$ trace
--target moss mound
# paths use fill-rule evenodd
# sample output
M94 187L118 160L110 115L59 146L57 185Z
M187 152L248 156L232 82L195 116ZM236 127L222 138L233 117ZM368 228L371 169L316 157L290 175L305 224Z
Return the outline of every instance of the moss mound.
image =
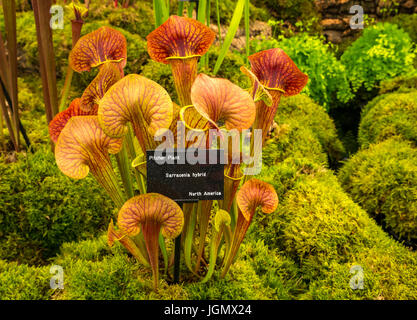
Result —
M301 157L299 158L307 157L313 161L327 166L327 156L324 152L320 143L317 139L312 130L296 121L292 120L279 126L275 133L276 137L267 141L267 144L262 151L263 159L263 165L272 166L290 157Z
M110 249L107 244L107 237L104 235L96 239L64 244L61 253L55 261L55 263L63 267L65 274L64 290L59 292L55 299L69 299L77 300L81 299L108 300L116 300L125 299L129 300L150 299L184 299L186 296L184 290L178 285L170 287L166 282L162 283L158 294L152 292L152 276L150 270L145 269L123 251L123 247L117 243L114 248Z
M298 95L298 96L282 99L275 118L278 125L272 134L273 138L267 141L267 144L263 151L263 165L271 166L290 157L299 158L308 158L320 164L326 165L337 163L342 157L345 152L344 148L337 135L336 129L332 119L329 117L324 108L317 104L310 98L304 95Z
M132 258L119 243L112 248L107 247L106 234L95 239L63 244L60 255L51 262L63 267L65 274L64 289L50 293L47 281L41 283L30 297L36 299L233 299L416 299L417 281L416 277L417 256L387 236L364 211L345 194L330 171L306 158L289 158L273 167L263 169L262 178L275 185L281 201L276 212L268 215L257 214L241 247L236 261L225 279L219 279L218 271L208 283L184 282L181 286L169 284L161 277L159 293L153 292L151 271L143 267ZM12 264L0 264L0 270L19 270L7 273L7 281L0 283L0 291L5 299L14 297L15 292L7 291L7 287L15 287L39 270L34 267L22 267L18 269ZM351 271L353 266L359 266L363 271L363 289L355 290L350 287L353 275ZM182 267L184 279L188 277L185 266ZM16 279L9 275L20 273Z
M313 101L313 100L304 94L299 95L287 98L283 98L278 109L277 115L275 119L278 123L284 123L288 120L293 119L305 127L309 128L317 138L324 150L332 161L336 161L341 160L345 152L344 148L338 137L335 125L333 121L329 116L323 107Z
M392 79L384 81L382 81L380 85L380 89L379 93L381 94L390 93L395 91L399 93L402 92L408 92L412 91L417 90L417 72L412 72L412 73L405 75L396 77Z
M352 199L363 207L368 213L374 217L390 230L403 239L412 240L417 240L417 149L413 148L410 142L396 138L392 138L378 144L371 145L369 149L360 151L347 161L339 172L338 176L344 189L351 195Z
M0 258L8 260L15 260L21 263L44 264L46 259L56 254L61 244L65 242L90 238L106 228L112 213L113 205L108 197L91 176L79 181L72 180L62 174L54 163L54 156L46 145L34 154L20 155L16 163L6 163L6 159L2 158L0 162L0 174L1 178L0 191Z
M248 251L254 250L253 246L242 248L244 259L239 259L225 279L214 279L205 284L184 282L181 286L169 284L163 279L160 280L160 288L157 294L153 290L152 275L151 270L143 267L127 254L126 250L119 244L110 249L107 244L106 234L94 240L88 240L77 243L67 243L62 246L61 254L53 262L62 266L65 271L65 279L64 290L57 295L55 299L146 299L272 299L274 292L273 288L266 287L265 275L261 276L259 270L255 269L253 259L248 259ZM267 249L261 243L255 246L260 250L260 259L265 259L270 256ZM186 266L182 266L182 271L186 270ZM285 269L280 271L285 274ZM279 278L276 274L275 279Z
M307 159L294 159L290 158L274 167L265 168L261 178L273 184L279 195L280 203L276 212L269 215L257 215L255 224L250 229L250 239L263 239L270 250L276 250L293 262L298 271L292 275L299 278L297 299L413 299L416 295L417 282L414 275L417 270L417 256L391 238L368 216L366 212L353 202L340 186L336 178L331 172ZM350 282L355 273L350 273L353 266L360 266L364 271L364 286L362 290L351 289Z
M362 148L367 148L370 144L379 142L393 136L400 136L417 144L417 131L416 127L417 119L417 91L408 93L395 93L379 96L368 104L363 110L359 127L358 140Z
M52 291L49 287L51 275L49 272L49 267L31 267L27 265L20 265L15 262L9 263L3 260L0 260L0 295L2 300L33 300L48 299L52 296Z
M377 300L415 300L417 297L416 289L417 283L415 275L417 262L416 255L390 241L386 241L383 247L370 248L357 254L350 263L340 264L332 263L329 265L326 277L312 282L309 287L309 291L300 297L304 299L325 300L331 299L350 300L368 300L372 299ZM355 277L363 275L363 287L361 288Z
M263 175L270 177L270 181L278 191L281 203L278 208L277 214L264 216L259 223L266 228L260 231L265 243L274 248L285 250L293 259L309 269L307 273L313 276L315 269L326 264L331 261L344 262L355 252L367 246L370 238L369 226L372 222L367 216L343 191L338 184L336 177L329 171L307 159L297 160L289 159L274 168L269 168Z

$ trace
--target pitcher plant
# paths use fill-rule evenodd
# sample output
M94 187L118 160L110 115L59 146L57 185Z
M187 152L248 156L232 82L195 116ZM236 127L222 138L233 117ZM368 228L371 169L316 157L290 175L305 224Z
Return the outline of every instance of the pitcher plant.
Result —
M120 32L108 27L102 27L80 38L70 53L69 63L75 72L85 72L97 67L100 71L81 96L73 101L68 108L57 115L49 125L51 139L56 143L55 154L57 165L63 173L74 179L82 179L90 172L112 199L119 212L110 223L107 234L109 247L119 241L138 262L150 268L153 278L153 287L156 291L160 284L160 268L164 267L165 280L171 280L174 261L174 249L168 242L180 236L184 262L189 272L181 276L205 282L215 277L225 277L232 266L240 246L256 212L260 208L265 213L274 213L279 200L272 186L245 173L243 161L247 156L240 148L246 137L250 137L251 145L263 144L279 105L280 97L299 93L309 80L280 48L259 52L249 57L251 69L241 68L252 79L252 88L243 89L226 79L212 77L198 72L198 61L209 49L214 40L214 32L195 19L173 16L147 36L149 55L153 60L171 66L177 97L171 97L161 85L138 74L123 75L127 59L126 40ZM196 203L178 204L164 195L146 192L146 152L160 147L163 142L166 149L224 149L224 198L217 200L200 200ZM262 130L261 141L255 142L255 129ZM113 168L112 156L116 157L117 168Z

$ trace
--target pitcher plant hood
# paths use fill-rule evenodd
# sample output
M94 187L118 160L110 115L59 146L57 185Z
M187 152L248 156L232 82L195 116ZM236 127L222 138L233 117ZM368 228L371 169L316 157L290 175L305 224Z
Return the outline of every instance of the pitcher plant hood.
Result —
M96 30L85 35L78 40L71 52L69 57L70 65L76 72L90 71L92 68L97 67L109 61L115 62L119 62L122 70L126 64L127 54L127 45L126 40L122 33L110 27L103 26Z

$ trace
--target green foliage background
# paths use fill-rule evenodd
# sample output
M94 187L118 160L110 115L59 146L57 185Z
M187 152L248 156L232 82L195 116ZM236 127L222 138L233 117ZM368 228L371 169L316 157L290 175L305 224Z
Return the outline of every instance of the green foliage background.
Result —
M378 23L365 29L361 37L356 40L341 56L341 61L346 67L348 78L352 88L353 92L357 92L362 86L369 92L382 81L409 72L413 69L413 63L415 56L415 48L409 35L395 24L387 23Z

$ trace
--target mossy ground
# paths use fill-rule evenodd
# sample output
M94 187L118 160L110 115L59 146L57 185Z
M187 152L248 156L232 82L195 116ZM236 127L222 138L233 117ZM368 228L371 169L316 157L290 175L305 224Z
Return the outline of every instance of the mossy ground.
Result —
M363 149L344 164L337 175L334 170L352 149L342 144L340 140L357 142L355 136L338 136L338 131L324 108L305 95L282 99L275 121L279 125L263 152L264 164L260 178L274 185L280 201L276 211L268 215L257 214L240 249L238 258L225 279L220 279L218 272L206 285L192 280L183 264L180 284L169 284L170 277L161 277L158 293L152 291L152 273L138 263L118 244L111 248L107 245L105 231L113 212L108 198L91 177L76 183L60 173L50 151L42 98L41 82L38 76L37 48L33 14L21 2L17 18L19 57L19 97L22 122L27 131L35 152L20 155L13 164L9 155L2 156L0 162L0 295L2 299L405 299L417 299L417 254L403 241L415 239L417 193L415 145L415 75L404 75L385 81L373 90L382 94L372 101L362 96L369 103L363 110L359 142ZM127 39L128 60L125 73L138 73L157 81L176 99L169 67L150 61L147 53L145 36L154 28L150 1L136 1L130 9L122 10L93 1L89 17L83 27L84 34L106 24L121 31ZM313 21L316 17L311 10L313 2L309 0L280 1L256 0L252 18L266 20L270 17L270 10L276 18L283 17L295 22L300 15ZM57 61L58 89L62 88L70 45L70 24L66 16L64 30L54 31L54 42ZM246 62L239 53L229 52L218 74L245 88L251 84L238 68ZM95 77L94 73L75 74L69 99L79 97L86 86ZM62 265L65 274L64 289L50 290L51 265ZM415 42L414 17L402 16L391 21L400 24ZM351 280L358 267L364 272L363 289L352 289ZM219 47L212 47L208 55L210 63L219 55ZM221 16L222 23L231 18L228 12ZM0 13L0 30L4 30L4 22ZM230 6L233 1L223 1L221 6ZM7 145L10 141L0 141Z

